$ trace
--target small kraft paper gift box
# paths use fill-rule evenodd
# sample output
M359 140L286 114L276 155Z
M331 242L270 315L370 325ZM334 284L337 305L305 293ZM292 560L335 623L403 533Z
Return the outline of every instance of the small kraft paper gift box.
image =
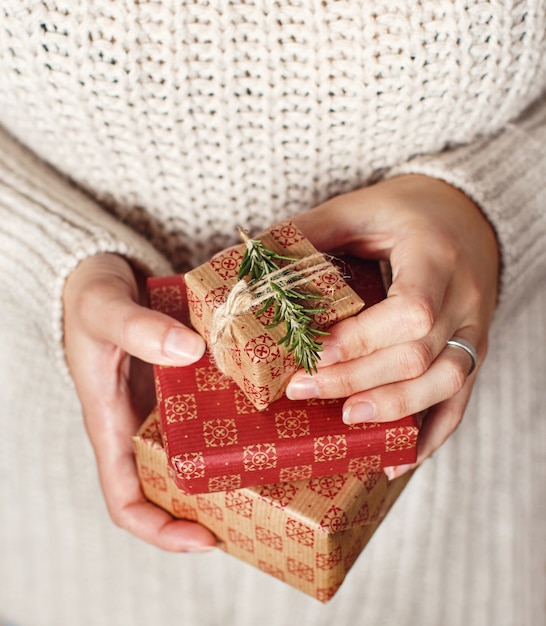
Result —
M134 438L137 465L144 493L147 498L176 517L198 522L212 531L218 539L221 549L323 602L328 602L339 588L349 570L409 480L409 474L389 482L375 465L362 462L355 472L292 482L273 484L200 495L189 495L180 491L173 480L165 452L158 413L154 410Z
M191 324L205 339L215 358L220 370L233 379L257 409L264 409L283 394L290 376L297 369L294 356L281 341L285 332L283 323L271 328L274 310L272 306L255 315L261 306L248 306L245 313L242 297L235 301L233 287L247 286L249 282L239 281L238 275L247 245L252 241L247 236L247 242L223 251L204 264L185 274ZM325 330L336 322L359 312L365 303L346 282L337 268L323 254L319 253L292 222L286 221L261 234L258 239L264 247L285 258L276 261L281 265L274 282L287 282L288 271L291 267L292 285L296 277L298 284L303 283L301 290L315 298L313 306L322 310L312 316L312 326L319 330ZM225 305L229 294L232 299L228 305L230 313L226 313ZM262 295L267 288L265 283L262 287Z
M284 396L259 412L233 381L220 373L207 353L200 361L185 367L154 367L158 411L164 436L165 452L174 483L182 492L195 494L231 490L274 483L325 477L350 472L358 472L363 467L377 471L386 466L413 463L416 459L418 419L415 415L394 422L345 425L341 419L343 399L291 401ZM168 276L148 280L150 307L168 314L184 323L189 323L183 275ZM379 267L376 263L353 260L351 264L352 283L371 305L384 298L385 292Z

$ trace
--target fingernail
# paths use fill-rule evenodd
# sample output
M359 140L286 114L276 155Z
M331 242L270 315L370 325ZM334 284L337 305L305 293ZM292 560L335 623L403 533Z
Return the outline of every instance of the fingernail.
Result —
M383 470L384 474L387 476L388 480L392 480L396 477L396 473L397 467L395 466L390 466L388 467L384 467Z
M347 424L352 424L373 421L376 415L375 405L367 401L361 401L344 408L342 416L343 422Z
M313 377L301 376L301 377L291 380L286 389L286 396L292 400L300 400L318 397L319 393L317 384Z
M209 552L215 549L216 545L195 545L197 546L192 546L188 547L186 551L189 553L204 553Z
M164 354L178 364L185 365L192 363L198 360L203 356L206 346L204 340L198 335L186 329L177 327L173 327L167 334L164 344Z
M412 464L401 464L403 465L385 467L383 470L388 479L392 480L401 476L409 470L415 466Z
M341 360L340 356L340 352L337 346L325 346L323 350L319 353L319 367L323 367L331 365L337 363Z

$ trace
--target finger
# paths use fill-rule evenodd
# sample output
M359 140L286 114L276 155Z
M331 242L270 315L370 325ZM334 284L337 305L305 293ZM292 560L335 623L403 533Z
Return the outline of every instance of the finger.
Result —
M471 343L467 341L463 338L459 336L453 336L447 341L446 350L453 348L459 350L463 350L468 356L469 366L467 372L468 377L476 368L478 364L478 356L476 351Z
M447 316L443 316L438 322L431 333L424 338L375 351L366 356L336 363L328 367L320 367L317 372L310 374L300 370L293 376L286 390L286 394L289 399L298 400L313 398L346 398L360 392L398 381L415 379L423 375L446 345L446 337L451 336L451 323Z
M216 545L215 537L209 531L197 524L185 521L175 521L169 514L147 501L142 493L133 452L132 439L140 423L131 403L127 378L127 357L119 362L119 376L100 376L93 378L94 382L81 383L79 388L86 425L96 458L101 486L110 516L116 524L142 539L165 550L176 551L198 551ZM106 371L101 366L98 371Z
M431 408L427 413L419 434L417 463L411 464L383 468L385 473L389 479L394 479L415 468L434 453L455 431L460 424L472 390L472 384L464 386L460 392L451 398Z
M194 522L173 519L171 515L146 500L141 496L140 500L135 500L122 511L118 525L144 541L167 551L176 552L204 552L213 549L217 543L213 535L202 526Z
M330 330L330 334L323 339L323 349L319 363L319 368L371 353L376 350L390 346L420 339L430 334L435 327L452 277L452 272L448 265L439 262L433 257L423 251L419 245L413 246L396 255L400 260L397 266L393 266L393 280L386 299L360 313L337 324ZM453 326L459 326L460 319L450 321Z
M196 551L215 546L216 541L213 535L205 528L193 522L175 520L166 512L146 500L142 492L131 445L133 433L124 432L120 430L107 448L101 450L97 457L101 486L110 516L115 524L145 541L165 550L181 552L188 551Z
M419 436L418 447L418 455L417 462L420 463L430 457L455 431L461 422L465 409L470 397L473 385L471 381L469 384L464 386L459 393L445 401L438 404L430 409L425 419Z
M98 339L120 347L126 352L146 362L164 365L187 365L198 360L203 356L206 346L202 337L192 330L165 314L145 308L136 303L130 290L121 286L113 290L111 282L106 283L95 281L83 295L80 304L81 317L87 332Z
M358 253L364 256L384 255L384 251L391 246L391 238L384 225L380 220L382 213L375 211L369 204L365 206L358 193L349 193L334 198L310 210L291 217L292 220L318 250L325 251L342 250L347 252L352 251L357 252L353 246L357 245ZM335 215L336 219L331 218Z
M425 373L417 379L389 384L360 393L355 394L346 401L343 410L343 420L349 424L370 421L376 421L383 422L396 420L408 415L419 413L458 394L468 381L469 387L476 373L467 378L467 373L469 369L469 357L463 350L446 347Z

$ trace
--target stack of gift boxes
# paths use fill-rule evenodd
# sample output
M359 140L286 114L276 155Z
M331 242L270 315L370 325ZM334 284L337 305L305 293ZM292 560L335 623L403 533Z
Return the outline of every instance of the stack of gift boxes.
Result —
M389 482L382 471L385 466L411 463L415 460L419 420L414 415L392 423L345 425L341 420L342 400L289 401L283 391L296 366L293 355L278 344L282 327L271 328L267 310L257 317L252 310L239 316L230 334L232 341L227 351L228 374L220 372L209 352L198 362L186 368L155 366L157 406L133 440L144 495L176 517L197 521L213 531L224 550L324 602L329 600L407 482L407 476ZM148 280L150 307L191 325L210 343L213 315L238 281L238 272L245 248L245 244L222 252L206 264L186 274ZM327 310L315 314L314 325L321 330L378 302L386 295L378 264L353 260L343 268L352 276L346 281L335 266L321 270L306 289L324 296ZM315 257L316 251L292 223L286 222L260 236L262 243L281 255L293 258Z

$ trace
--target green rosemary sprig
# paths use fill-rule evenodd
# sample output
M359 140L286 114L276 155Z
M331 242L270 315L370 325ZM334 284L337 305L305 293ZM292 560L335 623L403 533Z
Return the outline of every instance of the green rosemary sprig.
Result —
M304 301L323 299L320 295L306 293L296 288L291 288L289 283L298 280L300 276L296 275L286 285L274 280L269 280L270 294L255 315L258 316L271 307L274 308L272 323L265 328L273 328L284 322L286 333L278 342L279 346L285 344L289 352L294 354L296 365L304 368L307 373L316 372L322 344L316 339L316 335L326 335L330 333L310 327L312 316L325 311L325 308L310 308ZM261 241L249 238L245 231L239 229L246 246L238 275L239 280L248 276L250 285L267 278L268 275L280 269L278 261L296 262L300 259L280 255L264 246Z
M238 274L239 281L248 275L251 284L263 278L269 274L279 269L279 265L275 261L282 260L293 262L300 260L295 258L280 255L264 246L260 240L250 239L245 231L241 228L239 228L240 235L246 245L246 249L241 264Z

